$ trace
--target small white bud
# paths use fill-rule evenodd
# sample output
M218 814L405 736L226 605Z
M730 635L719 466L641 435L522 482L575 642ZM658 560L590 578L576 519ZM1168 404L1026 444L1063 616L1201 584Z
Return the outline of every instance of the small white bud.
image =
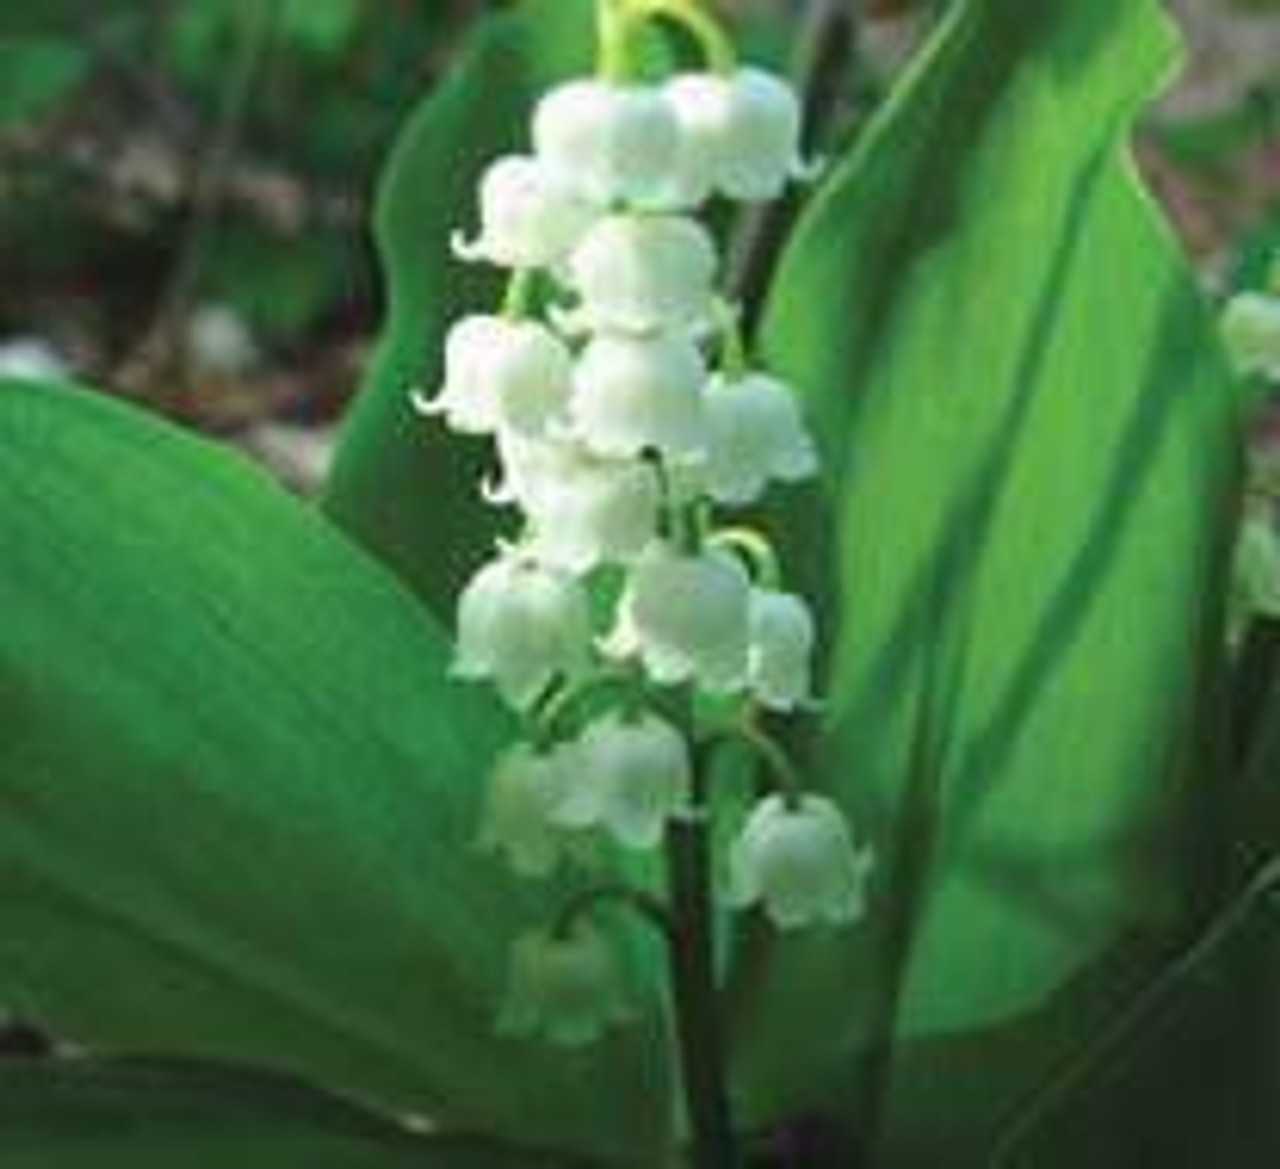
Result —
M782 796L774 794L757 803L729 854L729 900L740 909L758 902L778 928L789 929L824 923L839 925L855 921L864 913L866 885L872 862L870 850L855 847L843 814L831 800L813 795L800 796L798 806L789 806Z
M498 761L488 787L479 844L486 849L503 854L514 871L524 877L544 877L555 871L561 856L564 832L556 817L571 783L577 774L572 752L567 746L559 746L542 753L521 744L509 749Z
M665 97L675 112L681 134L678 187L683 197L695 203L713 193L748 202L773 200L781 194L789 179L803 172L800 151L802 112L796 89L782 78L758 69L745 68L732 75L690 74L673 79L665 88Z
M555 268L572 251L598 214L560 175L532 157L505 156L490 164L480 183L481 233L477 241L454 240L454 250L461 259L479 260L514 269Z
M571 414L573 431L589 449L603 456L633 457L650 448L676 458L697 456L704 450L706 438L703 391L707 370L699 349L686 334L662 333L640 336L604 332L594 337L580 356L574 372Z
M587 197L604 205L624 201L639 203L650 202L668 187L679 147L679 133L674 113L655 88L614 84L597 80L575 80L553 89L539 102L533 117L533 134L537 156L572 182Z
M788 711L812 702L812 659L816 638L814 622L808 605L799 596L770 590L756 589L752 592L750 609L749 682L754 695L763 706L780 711Z
M569 442L528 442L506 437L499 444L506 479L498 497L518 504L531 522L530 550L540 561L576 574L586 573L601 564L631 562L656 536L661 504L661 487L654 469L644 462L601 459Z
M1245 293L1232 298L1223 313L1221 325L1224 342L1239 372L1247 376L1258 375L1280 384L1280 297L1257 293Z
M797 482L815 475L819 467L816 449L804 422L795 393L785 383L761 374L750 374L735 381L721 374L712 378L706 389L707 457L703 473L705 489L716 501L731 505L745 505L758 499L770 481Z
M536 564L516 552L507 552L481 569L466 586L458 602L456 654L453 669L455 676L470 679L490 678L505 700L520 709L532 702L557 675L578 678L589 665L591 632L588 600L581 583L565 573Z
M598 221L585 235L569 260L569 282L582 300L577 315L586 329L643 333L666 329L695 333L705 328L714 311L714 278L718 264L715 245L708 231L693 219L669 215L612 215Z
M619 656L637 655L655 681L663 685L693 680L709 690L727 692L743 688L747 676L750 584L744 569L733 555L715 550L687 554L661 542L653 544L630 571L619 606L617 622L606 647Z
M599 825L627 847L642 849L658 845L667 821L686 801L691 783L692 765L687 745L677 730L661 718L648 713L632 718L614 712L590 724L574 744L576 770L570 793L556 813L566 827L583 828Z
M633 1016L617 960L605 937L591 924L579 920L568 934L535 931L518 938L512 946L506 995L497 1023L499 1033L515 1037L540 1038L559 1046L574 1047L593 1043L612 1027L628 1022Z
M445 343L445 381L441 393L432 401L418 404L423 413L440 413L454 430L474 434L510 432L527 436L539 436L565 415L570 389L573 359L566 345L550 331L536 322L473 314L452 326Z

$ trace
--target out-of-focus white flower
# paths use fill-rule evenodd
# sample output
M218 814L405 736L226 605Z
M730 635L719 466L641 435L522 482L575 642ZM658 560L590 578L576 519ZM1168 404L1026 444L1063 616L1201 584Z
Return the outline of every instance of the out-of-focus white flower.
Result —
M707 229L693 219L673 215L619 214L602 218L587 232L569 260L569 279L581 302L573 318L584 329L645 333L661 330L680 330L693 334L705 328L712 316L714 304L713 285L718 262L714 243Z
M552 90L539 101L532 123L536 155L569 180L589 199L603 204L651 202L668 188L679 146L679 131L673 111L654 87L616 84L599 80L573 80Z
M0 342L0 378L52 381L65 379L73 375L72 367L49 342L37 337L20 337Z
M485 315L472 315L452 326L445 343L445 377L443 389L435 399L417 404L423 413L440 413L456 431L475 434L510 432L530 437L545 434L555 421L565 417L574 362L566 345L548 329L536 322Z
M815 475L819 467L816 449L802 417L797 397L785 383L757 372L738 379L716 374L708 384L705 397L707 436L707 457L703 474L705 490L718 502L741 506L758 499L770 481L797 482Z
M185 345L187 356L198 371L232 377L246 374L260 363L262 354L248 324L236 310L225 304L209 303L200 306L193 312L186 326Z
M608 641L607 650L620 656L638 656L654 680L663 685L691 680L712 691L729 692L742 688L747 681L750 584L746 573L734 555L714 549L687 554L665 543L655 542L631 569L619 604L617 623Z
M825 923L840 925L855 921L864 913L866 885L872 862L871 852L856 847L840 809L829 799L813 795L802 795L794 806L777 794L766 797L752 810L741 833L731 848L729 860L729 900L736 908L759 904L778 928L790 929Z
M713 193L737 200L752 202L778 198L789 180L804 170L800 157L801 107L795 88L783 79L760 69L744 68L728 76L707 73L687 74L673 79L664 90L679 123L681 138L678 189L685 200L695 204Z
M640 335L600 333L588 343L575 368L570 412L574 434L591 450L602 456L633 457L649 449L677 458L697 456L704 448L706 439L703 388L707 370L699 350L690 338L677 332Z
M632 718L613 712L590 724L574 744L576 770L570 793L556 813L565 826L577 828L601 826L623 844L633 848L651 848L660 842L666 822L684 803L690 791L692 768L688 747L678 731L666 721L648 712Z
M1246 513L1237 544L1234 567L1237 620L1242 625L1258 615L1280 620L1280 532L1277 528L1277 516L1274 507L1268 504L1250 507Z
M1242 374L1249 376L1259 375L1280 384L1280 297L1259 293L1244 293L1232 299L1223 313L1221 324L1223 338L1235 365Z
M797 595L756 588L751 594L750 611L749 682L754 695L761 705L780 711L789 711L812 701L812 659L816 636L815 625L808 605Z
M598 458L569 441L530 442L510 438L499 440L506 480L493 499L519 504L531 523L529 547L538 560L576 574L584 574L602 563L627 563L641 553L656 535L661 504L661 488L655 471L648 463Z
M598 214L559 173L530 156L504 156L491 164L482 178L480 188L481 236L472 242L455 236L454 249L459 258L485 261L500 266L516 269L556 268L575 247Z
M512 946L506 995L497 1023L499 1033L522 1038L539 1038L562 1046L575 1047L592 1043L613 1027L627 1023L634 1015L616 959L605 937L589 922L579 921L566 933L535 931L518 938Z
M523 743L507 750L499 760L490 779L479 840L481 847L503 854L514 871L526 877L544 877L554 871L560 861L564 840L564 831L557 819L558 811L577 775L572 749L562 745L541 752Z
M508 551L479 570L465 588L459 600L457 618L457 643L453 671L458 678L490 679L506 701L518 708L529 706L555 677L578 678L589 665L591 632L588 600L581 582L566 573L533 562L518 551Z

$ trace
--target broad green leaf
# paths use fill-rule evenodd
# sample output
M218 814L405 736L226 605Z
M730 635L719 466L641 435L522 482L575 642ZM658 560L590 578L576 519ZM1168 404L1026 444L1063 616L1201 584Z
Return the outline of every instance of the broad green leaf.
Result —
M0 125L44 116L66 99L87 79L91 65L89 54L76 44L53 38L32 38L10 41L0 40Z
M512 13L487 20L449 79L413 113L381 183L376 212L376 240L387 284L387 316L380 342L347 425L327 493L326 508L332 518L387 563L436 609L447 609L467 575L489 554L501 517L481 499L478 486L487 471L485 445L462 439L416 416L409 401L413 387L435 388L442 372L443 340L450 322L469 311L490 311L502 297L498 273L464 265L451 254L450 234L475 230L477 181L485 165L500 153L527 148L527 123L535 95L554 79L588 66L593 25L589 0L534 0Z
M550 1169L567 1165L560 1155L553 1160L476 1139L425 1136L348 1103L289 1080L209 1065L76 1059L71 1061L30 1061L0 1066L0 1143L6 1169L176 1169L363 1169Z
M771 1112L826 1094L836 1109L872 1108L886 1078L886 1035L948 1037L1028 1017L1130 939L1150 945L1186 928L1221 818L1220 788L1203 755L1218 682L1226 541L1238 475L1240 436L1230 381L1193 276L1138 179L1126 145L1136 114L1171 72L1177 38L1156 0L966 1L953 10L919 65L808 211L784 259L763 326L763 351L805 394L827 456L829 524L814 530L793 522L790 561L805 566L805 587L838 602L826 733L813 751L813 770L845 803L882 855L869 926L848 935L760 944L743 980L741 1071L748 1100ZM968 1072L980 1084L989 1066L975 1057Z
M495 1037L492 1025L510 938L552 912L545 892L515 882L473 846L481 780L506 727L488 701L446 679L447 646L432 619L381 567L235 457L125 408L65 388L0 385L0 726L0 1003L96 1050L195 1056L282 1071L454 1126L519 1134L520 1141L643 1157L666 1133L665 1055L655 1036L635 1031L579 1057Z

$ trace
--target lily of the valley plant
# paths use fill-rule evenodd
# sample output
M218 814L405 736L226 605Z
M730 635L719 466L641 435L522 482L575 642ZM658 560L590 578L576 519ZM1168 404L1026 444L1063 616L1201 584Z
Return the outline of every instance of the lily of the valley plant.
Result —
M6 381L0 403L0 1008L52 1036L61 1058L0 1062L2 1169L810 1169L1129 1169L1144 1164L1250 1169L1276 1161L1275 894L1280 882L1280 576L1274 436L1246 466L1246 439L1280 376L1280 304L1272 289L1235 290L1218 318L1129 158L1133 126L1176 60L1178 36L1160 0L958 0L870 120L843 120L839 52L811 52L812 83L795 84L740 50L725 14L707 0L524 0L484 19L454 72L409 120L382 182L375 228L387 279L387 320L317 510L291 499L226 451L65 384Z

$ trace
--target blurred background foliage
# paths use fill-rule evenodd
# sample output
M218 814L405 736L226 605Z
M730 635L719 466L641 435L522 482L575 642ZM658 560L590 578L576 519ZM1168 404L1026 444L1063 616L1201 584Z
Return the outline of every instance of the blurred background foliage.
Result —
M379 314L378 278L365 224L378 167L404 115L446 67L470 24L495 0L43 0L0 7L0 369L62 367L213 432L239 438L304 487L325 457L324 430L345 404ZM1280 244L1280 0L1176 0L1192 43L1191 67L1170 99L1151 115L1141 146L1141 159L1211 283L1219 289L1260 282L1267 253ZM850 131L874 104L946 0L848 0L861 13L858 64L842 84L842 118ZM831 0L723 0L752 55L786 66L809 12Z

